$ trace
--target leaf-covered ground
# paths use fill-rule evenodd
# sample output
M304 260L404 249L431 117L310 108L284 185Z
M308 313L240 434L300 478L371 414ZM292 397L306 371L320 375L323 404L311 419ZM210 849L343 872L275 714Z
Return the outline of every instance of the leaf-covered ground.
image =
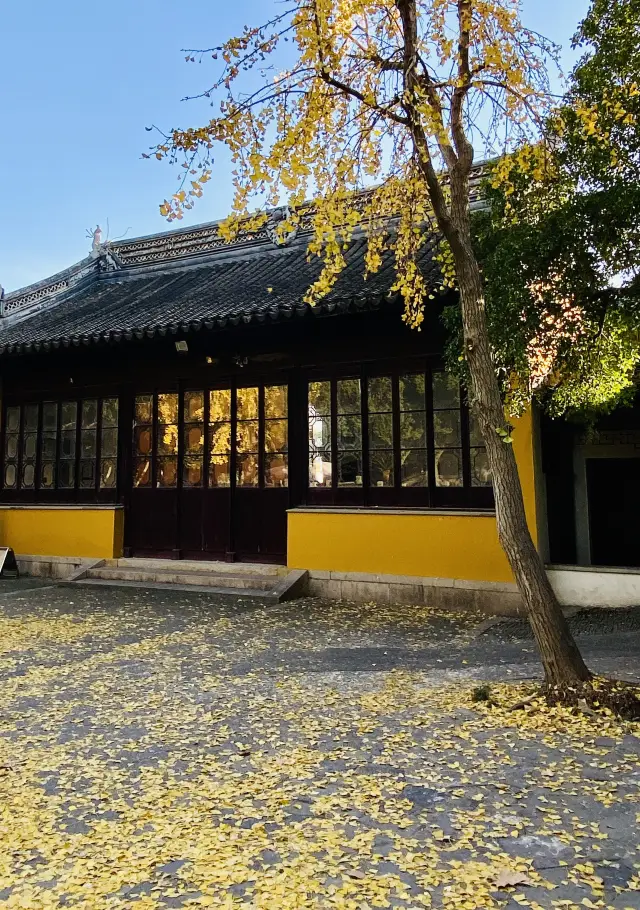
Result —
M640 908L640 727L568 711L507 710L532 684L521 680L538 672L531 640L519 622L493 626L479 616L447 616L421 607L359 606L306 601L277 606L133 589L43 587L0 594L0 906L28 908L238 907L283 910L310 908L584 908ZM640 672L640 613L628 611L575 617L573 624L592 665L630 677ZM498 707L472 703L473 680L490 679Z

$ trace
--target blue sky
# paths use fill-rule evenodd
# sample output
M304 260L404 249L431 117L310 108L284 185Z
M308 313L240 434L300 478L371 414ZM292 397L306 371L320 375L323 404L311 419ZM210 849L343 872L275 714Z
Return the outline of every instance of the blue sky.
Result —
M181 103L180 98L205 88L213 72L207 65L187 65L179 49L215 45L247 24L262 21L275 0L181 0L111 0L108 4L87 0L7 0L0 11L1 58L0 83L0 191L4 206L0 222L0 282L8 291L48 276L83 258L91 247L85 231L99 223L105 231L108 219L111 239L160 231L168 227L157 211L159 202L174 190L175 172L166 164L140 159L151 140L144 126L155 123L162 127L192 125L208 117L205 102ZM565 68L572 62L568 46L576 25L588 6L587 0L523 0L525 22L566 47ZM184 225L223 217L229 209L228 169L221 160L205 195Z

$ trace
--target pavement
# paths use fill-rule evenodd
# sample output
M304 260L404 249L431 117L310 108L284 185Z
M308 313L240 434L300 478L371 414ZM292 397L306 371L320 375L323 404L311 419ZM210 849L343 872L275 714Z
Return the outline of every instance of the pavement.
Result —
M275 606L239 598L138 589L74 587L33 579L0 583L0 906L110 908L200 907L291 908L516 908L640 908L640 726L568 710L545 710L535 701L520 711L510 709L532 691L541 671L527 623L472 614L449 614L418 606L338 603L311 598ZM640 609L577 612L569 621L588 664L599 674L640 681ZM476 702L478 684L488 682L490 702Z

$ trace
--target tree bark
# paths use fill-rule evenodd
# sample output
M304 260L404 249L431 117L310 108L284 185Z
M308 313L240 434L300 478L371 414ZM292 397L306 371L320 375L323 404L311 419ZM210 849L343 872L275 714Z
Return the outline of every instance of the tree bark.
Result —
M534 544L528 527L520 481L512 445L505 442L495 429L506 428L505 414L490 349L482 278L472 245L468 207L468 181L454 172L451 176L452 203L451 216L455 230L449 238L456 266L460 297L465 353L471 379L472 407L485 441L494 489L498 534L526 608L542 660L547 684L554 687L581 683L591 678L549 581L544 565Z

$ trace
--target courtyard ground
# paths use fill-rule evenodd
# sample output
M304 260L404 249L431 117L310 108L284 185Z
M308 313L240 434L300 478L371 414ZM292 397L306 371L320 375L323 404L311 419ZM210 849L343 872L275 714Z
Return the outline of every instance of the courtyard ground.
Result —
M563 908L640 908L640 726L566 710L542 711L535 702L516 712L508 709L530 691L541 670L525 623L512 620L497 622L478 615L447 615L421 607L339 604L312 599L276 606L234 599L122 588L61 587L25 580L0 587L0 906L28 908L238 907L280 910L311 908ZM640 678L640 610L579 612L571 623L592 669L629 679ZM490 681L493 704L472 701L479 681Z

